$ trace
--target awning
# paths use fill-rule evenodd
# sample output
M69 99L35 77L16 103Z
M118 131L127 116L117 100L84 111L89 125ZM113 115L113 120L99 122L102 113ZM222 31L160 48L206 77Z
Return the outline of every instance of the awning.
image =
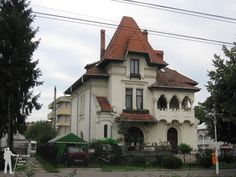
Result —
M123 122L121 121L132 122L146 122L157 123L157 120L151 115L150 115L148 110L144 111L134 110L130 111L124 110L120 115L120 116L115 119L119 122L119 121Z

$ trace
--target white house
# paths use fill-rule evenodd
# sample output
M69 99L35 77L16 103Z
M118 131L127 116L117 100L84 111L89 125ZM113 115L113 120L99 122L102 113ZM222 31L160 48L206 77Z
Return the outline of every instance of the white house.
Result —
M94 63L85 66L86 73L64 92L71 95L71 132L76 134L81 137L90 142L94 139L100 139L106 137L111 137L115 139L123 136L119 134L120 127L126 128L127 132L124 138L126 143L152 143L169 142L175 152L178 144L183 142L192 145L194 149L197 149L197 122L195 118L193 109L194 93L200 90L196 87L197 83L189 78L167 67L167 63L163 60L163 51L153 49L148 41L148 34L147 30L141 31L135 21L130 17L123 17L112 38L106 49L105 46L105 31L101 29L101 53L100 60Z

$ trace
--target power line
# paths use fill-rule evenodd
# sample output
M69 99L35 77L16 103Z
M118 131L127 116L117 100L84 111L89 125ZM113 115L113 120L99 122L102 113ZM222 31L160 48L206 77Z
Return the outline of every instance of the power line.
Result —
M34 11L33 13L35 13L38 17L43 18L48 18L48 19L64 21L70 22L83 24L95 26L100 26L110 28L115 28L119 25L112 23L103 22L99 21L91 20L80 18L71 17L60 15L47 13ZM157 35L174 38L192 41L220 45L228 45L232 46L232 43L218 40L209 39L193 36L180 34L174 33L165 32L156 30L148 29L146 30L148 30L150 34ZM126 26L122 26L120 27L125 28L128 30L135 30L137 29ZM145 29L140 29L143 30Z
M150 8L162 10L176 13L188 15L203 18L220 21L230 23L236 24L236 18L235 18L224 16L213 14L196 11L189 10L178 8L162 5L150 3L143 2L139 1L131 0L112 0L120 3L129 4L138 6Z

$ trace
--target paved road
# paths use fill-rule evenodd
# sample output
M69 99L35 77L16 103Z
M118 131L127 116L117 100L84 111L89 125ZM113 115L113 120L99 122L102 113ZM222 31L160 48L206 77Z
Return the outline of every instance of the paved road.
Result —
M180 170L176 171L170 170L160 170L156 171L152 170L148 171L149 170L141 171L120 172L103 172L99 169L94 169L76 168L77 172L76 177L212 177L216 176L214 170L196 170L186 171ZM75 169L69 168L65 168L67 169L61 169L59 173L49 173L43 172L41 171L36 174L36 177L54 177L58 176L63 177L67 177L67 174L73 171ZM220 170L220 177L236 177L236 169L223 169L225 170ZM1 172L0 170L0 177L11 177L14 175L4 175L2 170Z

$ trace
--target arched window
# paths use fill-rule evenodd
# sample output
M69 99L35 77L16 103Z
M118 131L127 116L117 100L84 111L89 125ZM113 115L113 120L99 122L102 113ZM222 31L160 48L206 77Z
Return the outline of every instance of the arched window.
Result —
M170 109L174 110L175 109L179 109L179 102L177 96L173 96L170 102Z
M186 110L184 111L190 110L191 106L189 97L185 96L182 102L182 109Z
M108 136L108 125L106 123L104 126L104 138L107 138Z
M163 110L167 109L167 103L166 99L164 95L161 95L157 103L157 108L161 110Z

